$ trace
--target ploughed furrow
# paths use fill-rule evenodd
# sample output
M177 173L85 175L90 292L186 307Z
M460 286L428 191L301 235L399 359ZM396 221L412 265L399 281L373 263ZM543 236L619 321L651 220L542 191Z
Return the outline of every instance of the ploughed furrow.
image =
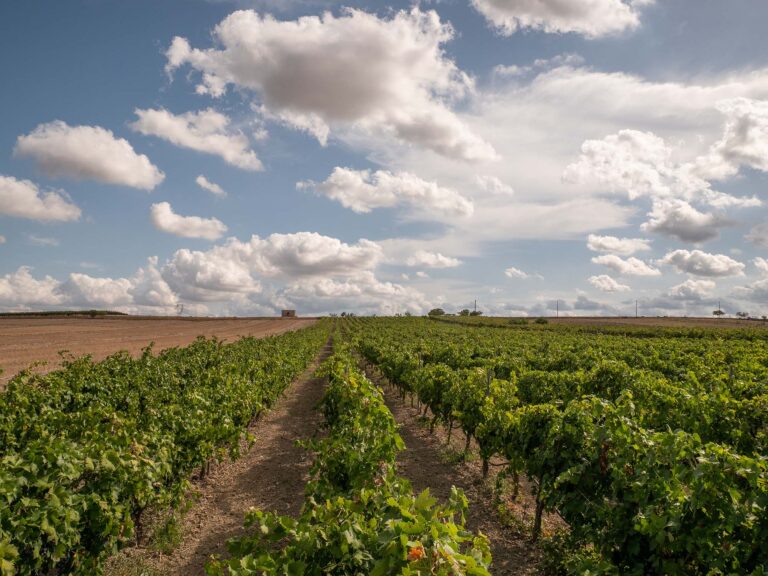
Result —
M496 576L537 574L541 553L540 548L531 542L529 535L504 525L500 519L498 511L499 503L493 499L493 480L483 481L480 460L454 461L464 448L464 438L460 431L454 431L450 444L447 439L447 433L439 424L431 435L428 422L420 421L420 410L403 401L398 393L376 369L367 369L367 375L383 389L386 403L398 424L406 449L399 453L397 461L399 473L411 481L416 492L428 488L434 496L443 501L448 499L452 486L462 489L469 501L467 517L467 528L474 532L481 532L489 538L493 560L490 571ZM521 489L515 505L518 512L528 516L532 515L535 504L525 489Z
M295 441L312 437L319 426L321 415L314 409L323 395L324 380L313 376L317 367L332 351L328 343L307 370L288 388L272 410L261 417L248 430L256 440L248 452L235 462L228 461L215 467L198 487L199 499L182 521L182 542L170 555L158 555L150 560L160 574L184 576L203 575L206 562L212 554L227 557L226 540L244 534L243 521L245 512L252 507L289 515L297 515L301 508L312 455L297 445Z

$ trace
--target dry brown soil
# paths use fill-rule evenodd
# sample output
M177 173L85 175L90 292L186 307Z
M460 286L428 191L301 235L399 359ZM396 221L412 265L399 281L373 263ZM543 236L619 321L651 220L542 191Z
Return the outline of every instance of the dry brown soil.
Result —
M212 554L226 557L226 543L228 539L244 534L243 524L245 513L252 507L285 515L297 516L304 500L304 492L312 457L308 451L296 445L297 440L310 438L317 432L322 416L315 408L324 392L324 380L313 376L320 362L330 354L330 345L326 345L312 365L296 380L279 400L274 409L253 423L249 430L256 441L240 459L215 465L204 480L196 482L197 502L183 517L181 528L182 542L169 556L138 548L126 550L122 554L142 560L163 576L203 576L205 563Z
M398 456L399 473L410 480L417 494L428 487L434 496L443 501L447 500L453 485L463 490L469 502L466 526L473 531L480 531L489 538L493 560L491 571L494 576L528 576L538 573L541 553L540 547L531 542L529 529L532 524L535 506L528 483L523 478L518 498L513 502L507 493L498 500L494 498L494 479L498 469L494 465L487 480L482 479L482 464L478 457L457 461L450 456L463 452L465 439L460 431L455 431L448 443L447 431L438 425L431 434L428 425L420 415L420 410L411 406L410 401L403 402L397 392L377 370L368 366L365 373L384 390L386 402L399 426L406 448ZM557 516L545 515L542 529L547 534L566 525ZM501 519L499 507L506 508L508 518L513 517L513 526Z
M217 337L230 341L242 336L260 337L277 334L306 327L313 323L316 319L246 318L200 318L144 317L79 318L55 317L42 318L28 317L1 317L0 322L0 368L4 369L0 377L0 388L14 375L34 362L43 361L46 365L35 367L36 371L45 372L56 368L60 362L59 352L65 350L77 356L91 354L96 361L118 351L126 350L135 355L151 342L155 342L155 351L171 347L187 345L200 335Z

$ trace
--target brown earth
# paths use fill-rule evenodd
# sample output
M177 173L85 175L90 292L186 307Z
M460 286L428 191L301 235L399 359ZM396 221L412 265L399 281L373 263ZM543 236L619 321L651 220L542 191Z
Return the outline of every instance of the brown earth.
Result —
M494 485L500 462L491 462L492 467L487 479L482 479L482 464L476 452L477 448L473 440L470 457L466 459L456 458L463 452L465 441L461 431L454 430L450 442L446 430L439 424L430 434L428 422L420 414L420 410L411 406L409 401L403 402L395 389L377 369L367 364L365 371L368 377L382 388L387 405L395 418L406 447L398 456L398 472L410 480L417 493L429 488L431 494L444 502L448 499L452 486L462 489L468 500L467 527L474 532L480 531L489 538L493 560L490 572L495 576L530 576L538 573L541 561L541 548L531 540L535 503L529 483L523 478L518 496L513 500L508 490L494 494ZM564 522L557 516L546 514L543 520L543 533L548 534L565 528ZM504 511L504 519L500 510Z
M272 410L252 424L249 430L256 441L237 461L226 461L213 467L208 476L196 483L197 500L194 505L183 517L181 524L181 542L168 556L145 548L134 548L123 551L121 557L114 560L118 565L133 561L153 569L151 573L166 576L203 576L205 564L212 554L227 557L226 540L245 534L243 524L245 513L252 507L285 515L297 516L304 501L304 491L312 458L311 453L295 444L297 440L312 438L316 433L321 421L321 414L315 409L324 391L324 380L313 377L320 362L330 354L332 347L328 344L309 368L291 385ZM106 571L111 575L126 573L113 568Z
M46 362L34 369L39 372L45 372L55 369L60 363L59 352L65 350L76 356L90 354L96 361L113 353L124 350L136 355L151 342L155 343L156 352L171 347L187 345L198 336L214 336L231 341L243 336L263 337L306 327L313 323L316 319L246 318L188 318L166 317L135 317L128 316L107 318L57 317L0 317L0 368L4 369L0 377L1 388L12 376L36 362Z

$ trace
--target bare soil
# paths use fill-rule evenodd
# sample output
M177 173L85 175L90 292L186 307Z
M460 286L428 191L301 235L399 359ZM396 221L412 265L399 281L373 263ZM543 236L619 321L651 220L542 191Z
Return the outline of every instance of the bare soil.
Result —
M0 368L4 369L0 377L0 389L15 374L37 362L45 363L35 367L35 371L43 373L54 369L60 365L59 351L66 351L76 356L90 354L96 361L124 349L136 356L146 346L154 341L156 352L171 347L188 345L198 336L214 336L231 341L243 336L263 337L306 327L316 321L309 318L188 318L166 317L126 317L102 318L62 317L0 317Z
M368 367L365 373L384 390L385 400L399 426L406 448L398 457L399 473L410 480L416 492L429 488L431 494L443 501L448 499L452 486L463 489L469 502L467 528L482 532L490 539L493 562L490 570L496 576L513 576L538 574L541 555L540 547L532 542L529 529L532 525L535 506L529 483L522 478L520 491L514 502L508 494L500 494L499 498L494 497L494 485L499 468L493 465L487 479L482 479L482 463L476 454L464 460L457 458L464 450L465 440L461 431L454 430L449 443L446 429L438 425L430 435L428 422L420 416L420 410L411 406L409 400L403 402L398 393L376 369ZM557 516L545 515L543 522L543 534L566 527Z
M147 549L135 548L122 553L141 560L163 576L203 576L205 564L212 554L227 557L226 540L245 534L243 524L245 513L252 507L285 515L297 516L304 500L304 492L312 457L305 449L296 445L297 440L309 438L316 434L321 421L321 414L315 409L324 392L324 380L313 377L318 366L331 352L331 345L326 345L312 365L291 386L277 403L273 410L264 415L251 426L249 431L255 438L255 442L240 459L215 465L205 479L197 482L198 499L193 507L184 515L181 526L182 542L167 556Z

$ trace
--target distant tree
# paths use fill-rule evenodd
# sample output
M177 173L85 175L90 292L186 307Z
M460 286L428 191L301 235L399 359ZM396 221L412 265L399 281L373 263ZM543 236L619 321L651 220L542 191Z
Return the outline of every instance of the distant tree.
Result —
M404 314L405 317L411 317L412 315L413 314L409 311L406 311Z
M473 311L468 315L473 316L480 316L484 313L481 311Z
M464 309L459 312L460 317L461 316L469 316L470 314L470 310L468 309Z
M723 311L718 309L719 310L715 310L711 313L716 317L721 317L725 315L725 311L724 313Z
M745 312L737 312L736 315L738 318L743 319L748 319L749 317L749 313Z
M436 308L434 309L433 309L428 312L428 316L432 316L432 317L445 315L445 311L441 308Z

